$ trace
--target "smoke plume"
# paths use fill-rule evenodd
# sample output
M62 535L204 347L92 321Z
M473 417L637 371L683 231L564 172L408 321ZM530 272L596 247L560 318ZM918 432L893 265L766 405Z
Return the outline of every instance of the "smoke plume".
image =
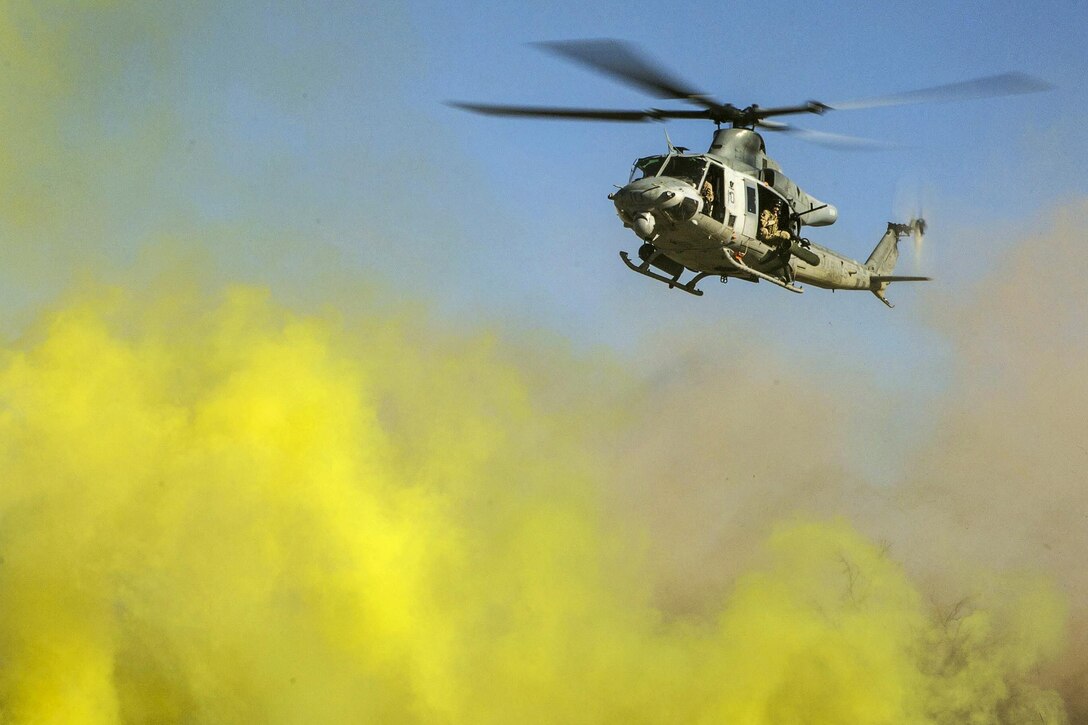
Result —
M891 548L869 541L843 518L794 514L785 505L713 554L743 562L694 616L656 603L659 577L647 558L674 543L634 533L604 506L601 431L629 425L617 401L591 393L558 405L546 394L556 383L522 370L489 337L419 341L402 322L381 318L341 321L290 314L258 290L239 287L213 302L187 296L105 289L66 300L6 350L0 375L3 538L0 702L9 720L119 721L359 720L493 722L539 717L567 721L641 720L951 722L970 717L1018 722L1025 712L1061 723L1062 702L1030 677L1062 644L1065 599L1046 575L1002 584L987 596L937 613ZM681 478L660 474L656 494L664 498Z
M931 315L958 366L901 481L872 483L853 464L859 419L871 430L898 430L897 413L878 377L861 382L829 372L822 379L753 338L742 352L668 351L653 372L633 370L606 353L575 354L559 339L500 329L447 329L418 308L378 306L337 254L313 249L280 221L312 210L292 197L299 160L218 142L230 114L209 106L203 128L185 114L206 99L184 103L187 46L223 24L200 2L177 10L141 4L9 2L0 13L0 149L0 236L6 305L0 365L0 720L6 722L671 722L1060 723L1087 718L1088 626L1083 466L1088 386L1071 371L1084 364L1083 283L1066 264L1038 281L1038 250L1073 259L1088 204L1071 204L1019 245L982 291L952 290ZM292 62L263 75L251 105L310 103L322 68ZM322 283L301 295L279 270L239 262L266 254L292 273L349 282L354 302ZM247 89L248 57L219 74ZM246 189L248 167L260 168L264 187Z
M824 520L838 515L903 566L924 598L926 611L945 633L942 647L958 648L965 637L998 659L987 666L964 654L944 659L976 672L1009 668L986 689L965 689L957 715L946 715L947 721L1021 722L1001 699L1023 692L1013 671L1061 692L1073 722L1088 717L1085 682L1088 675L1088 579L1083 566L1088 544L1083 534L1088 502L1083 473L1088 390L1081 375L1088 353L1083 327L1085 284L1072 266L1055 269L1045 284L1030 283L1040 248L1071 257L1086 240L1078 222L1088 210L1081 201L1047 215L1035 235L1020 239L983 286L945 290L931 308L932 325L947 339L955 366L944 392L919 422L927 431L907 455L908 464L891 485L875 485L860 476L855 461L869 454L857 441L852 422L860 419L886 435L901 425L896 396L873 379L862 381L823 374L757 349L744 356L716 349L685 355L668 366L639 405L626 452L614 464L622 470L612 502L647 527L656 545L650 548L651 565L658 575L657 603L673 611L707 612L757 556L757 546L788 512ZM986 239L959 240L984 250Z

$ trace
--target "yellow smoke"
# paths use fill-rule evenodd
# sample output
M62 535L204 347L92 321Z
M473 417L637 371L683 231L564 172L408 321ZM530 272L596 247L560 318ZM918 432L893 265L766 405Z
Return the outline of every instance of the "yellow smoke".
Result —
M493 339L421 341L391 318L345 322L288 313L257 289L235 288L214 305L188 294L141 296L121 290L81 295L58 307L4 353L0 379L0 520L2 524L0 579L0 711L9 722L233 721L556 722L956 722L969 713L985 723L1014 707L1062 723L1061 701L1028 685L1023 677L1057 647L1064 615L1059 599L1046 585L1024 584L1013 608L1018 630L970 608L936 617L894 560L840 522L785 522L711 617L679 618L655 609L638 540L604 513L594 492L602 485L591 439L604 413L570 407L555 412Z
M632 408L600 392L619 365L575 359L553 346L529 349L480 333L440 336L411 313L295 313L260 286L222 286L204 266L134 284L77 287L59 299L27 273L60 277L89 265L92 279L115 280L120 231L133 219L187 239L186 186L155 186L180 176L260 206L218 179L223 167L190 150L171 116L170 52L202 4L0 2L0 232L4 274L51 307L7 339L0 354L0 722L598 722L863 723L1064 722L1058 695L1034 685L1035 669L1057 656L1062 641L1066 592L1039 576L993 574L985 587L965 580L953 599L935 605L911 550L877 544L888 515L870 525L871 540L835 516L852 512L853 492L813 463L846 446L842 430L826 424L839 401L812 406L822 418L785 430L797 459L769 455L760 442L739 446L762 410L796 406L804 385L739 386L701 429L685 426L692 408L645 396ZM674 531L615 510L613 492L630 493L633 476L614 465L638 450L639 478L655 513L671 505ZM948 571L985 569L976 562L944 565L955 544L935 534L927 511L903 523ZM703 405L721 374L715 365L705 378L677 375L678 400ZM840 497L796 519L797 480ZM671 582L698 592L699 607L669 607ZM228 232L211 237L226 250L254 241ZM692 492L696 471L714 471L700 496ZM206 150L213 132L188 129ZM974 545L988 550L998 537L988 534ZM642 390L644 380L608 384ZM736 481L760 473L750 491Z

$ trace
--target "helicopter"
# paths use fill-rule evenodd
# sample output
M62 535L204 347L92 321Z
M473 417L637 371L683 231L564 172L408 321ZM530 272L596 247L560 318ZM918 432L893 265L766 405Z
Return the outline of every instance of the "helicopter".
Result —
M694 108L629 110L507 105L449 102L450 106L485 115L585 121L640 122L679 119L707 120L716 124L709 150L698 154L673 145L666 130L667 153L636 159L627 183L609 196L622 223L642 241L635 262L625 250L620 252L621 261L632 271L693 295L704 294L697 286L706 277L769 283L793 293L803 293L802 283L826 289L870 291L888 307L894 307L885 294L890 283L928 281L931 277L894 275L900 238L912 236L919 245L927 227L921 217L902 223L891 222L864 264L802 237L802 228L829 226L839 218L837 208L803 191L768 153L761 131L785 133L826 146L871 147L872 141L808 130L770 119L793 114L823 114L834 111L1029 93L1050 89L1050 84L1021 73L1008 73L886 96L829 104L812 100L792 106L764 107L754 104L741 108L697 91L631 45L616 39L547 41L533 45L659 98L685 101Z

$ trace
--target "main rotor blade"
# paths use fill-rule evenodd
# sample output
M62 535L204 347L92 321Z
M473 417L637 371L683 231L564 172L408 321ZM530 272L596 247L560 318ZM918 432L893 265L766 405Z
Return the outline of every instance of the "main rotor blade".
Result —
M756 124L761 128L771 131L787 133L802 140L827 147L842 150L877 150L893 148L895 144L872 139L810 130L783 123L772 121L761 120Z
M821 115L830 109L826 105L818 101L810 100L803 104L780 107L763 107L754 105L740 111L740 114L757 121L773 116L807 113Z
M530 117L563 120L597 120L627 122L637 122L668 119L706 119L709 112L700 110L673 110L657 109L635 110L592 109L557 107L498 105L455 102L448 102L448 105L477 113L494 116L517 117Z
M611 39L558 41L535 43L539 47L583 65L598 72L660 98L682 99L707 108L712 108L720 105L708 96L695 90L660 67L627 42Z
M1052 89L1053 85L1042 80L1022 73L1004 73L945 85L888 95L828 104L828 108L835 110L851 110L932 102L942 102L973 99L1038 92Z

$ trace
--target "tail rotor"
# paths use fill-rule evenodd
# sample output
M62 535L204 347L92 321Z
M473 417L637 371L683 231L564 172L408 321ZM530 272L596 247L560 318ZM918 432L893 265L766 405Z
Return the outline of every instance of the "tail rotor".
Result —
M915 265L917 269L921 269L924 252L924 242L927 224L920 210L917 216L911 218L908 224L913 241Z
M910 219L905 226L913 240L913 254L915 271L924 269L925 253L925 236L927 228L926 216L924 210L929 205L924 202L929 197L927 185L916 177L914 179L901 181L896 196L893 218L901 219L906 218Z

